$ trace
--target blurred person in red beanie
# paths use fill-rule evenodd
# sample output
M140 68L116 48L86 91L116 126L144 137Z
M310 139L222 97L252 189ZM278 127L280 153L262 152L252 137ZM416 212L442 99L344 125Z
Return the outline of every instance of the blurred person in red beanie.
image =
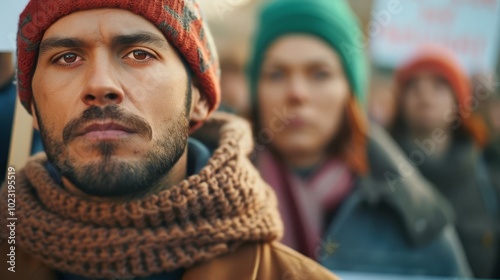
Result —
M482 154L483 148L487 142L487 129L482 119L474 111L479 101L474 99L468 76L450 50L437 46L423 46L415 56L401 66L396 73L397 114L391 129L392 134L408 157L419 169L424 176L451 202L457 216L456 227L475 276L483 278L492 277L495 260L498 256L498 239L499 193L493 184Z
M0 279L170 279L278 279L300 275L312 279L337 279L334 275L312 261L277 242L283 230L274 193L261 178L248 159L252 146L251 131L248 123L236 117L221 113L210 114L218 107L220 96L218 75L219 67L211 36L202 18L198 4L192 0L158 0L136 1L93 0L89 1L31 0L20 17L18 39L18 85L21 102L34 117L33 125L40 130L46 152L31 158L22 170L10 171L8 180L1 188L1 221L7 221L7 214L17 218L2 228ZM15 205L6 202L15 196Z

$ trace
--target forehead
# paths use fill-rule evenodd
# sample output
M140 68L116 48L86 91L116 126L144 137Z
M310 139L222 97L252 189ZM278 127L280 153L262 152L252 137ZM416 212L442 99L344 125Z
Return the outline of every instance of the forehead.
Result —
M314 36L297 34L298 35L286 35L276 40L269 48L266 54L266 61L278 61L281 63L294 65L307 64L313 62L333 63L338 64L340 63L340 59L336 51L328 44L322 40Z
M417 71L413 74L412 79L416 81L432 81L441 78L441 76L436 70L424 68Z
M90 40L105 40L115 35L127 34L137 32L149 32L164 37L160 30L152 23L141 16L126 10L120 9L95 9L76 12L61 18L48 28L44 35L42 40L53 37L72 37Z

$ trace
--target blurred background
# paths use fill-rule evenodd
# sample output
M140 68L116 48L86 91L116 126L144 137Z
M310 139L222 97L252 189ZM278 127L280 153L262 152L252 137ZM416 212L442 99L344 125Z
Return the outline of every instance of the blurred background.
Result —
M482 104L480 111L486 118L492 133L496 135L500 132L500 108L497 100L498 96L500 57L500 3L496 0L424 0L420 1L404 0L348 0L349 4L360 21L364 38L363 48L371 66L368 109L371 119L385 126L391 122L394 116L393 74L396 67L415 53L419 46L430 43L442 45L454 51L456 55L474 82L473 86L489 91L497 98L488 99L490 104ZM200 0L217 45L222 68L222 80L223 106L242 115L248 114L248 93L245 77L245 64L249 55L252 37L256 24L258 12L265 0L222 0L216 1Z

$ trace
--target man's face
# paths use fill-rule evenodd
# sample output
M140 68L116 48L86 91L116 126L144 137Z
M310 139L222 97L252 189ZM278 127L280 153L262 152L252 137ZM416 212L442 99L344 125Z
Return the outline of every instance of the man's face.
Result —
M292 164L298 158L297 165L303 165L301 158L312 157L319 155L324 155L326 149L336 136L342 122L350 91L349 85L344 73L340 58L334 50L321 40L305 35L290 35L277 40L268 50L264 61L258 86L258 97L261 126L268 129L272 132L274 148ZM286 110L286 119L277 115Z
M125 10L111 9L101 9L77 12L60 19L47 30L40 45L40 50L32 85L35 103L36 118L49 159L74 186L87 194L103 196L118 196L144 192L151 188L169 173L184 153L187 139L192 105L189 97L191 89L189 77L181 59L159 30L151 23L142 17Z
M410 130L420 133L425 133L430 132L436 128L440 128L445 129L451 125L445 116L447 112L452 110L456 103L452 89L448 84L445 79L429 71L424 70L419 72L409 81L404 90L402 100L402 110L404 119Z

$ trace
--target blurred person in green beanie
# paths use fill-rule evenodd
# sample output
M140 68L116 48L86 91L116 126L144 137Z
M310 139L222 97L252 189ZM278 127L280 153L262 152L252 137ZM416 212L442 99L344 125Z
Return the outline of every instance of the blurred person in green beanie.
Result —
M369 272L447 276L469 276L470 272L453 227L453 212L447 202L418 173L381 128L369 125L363 108L367 82L367 69L363 46L363 36L357 19L345 1L315 0L278 0L270 2L263 7L254 41L252 56L248 66L255 136L258 143L255 154L255 163L264 178L276 191L285 228L283 243L320 262L331 270L349 270Z

